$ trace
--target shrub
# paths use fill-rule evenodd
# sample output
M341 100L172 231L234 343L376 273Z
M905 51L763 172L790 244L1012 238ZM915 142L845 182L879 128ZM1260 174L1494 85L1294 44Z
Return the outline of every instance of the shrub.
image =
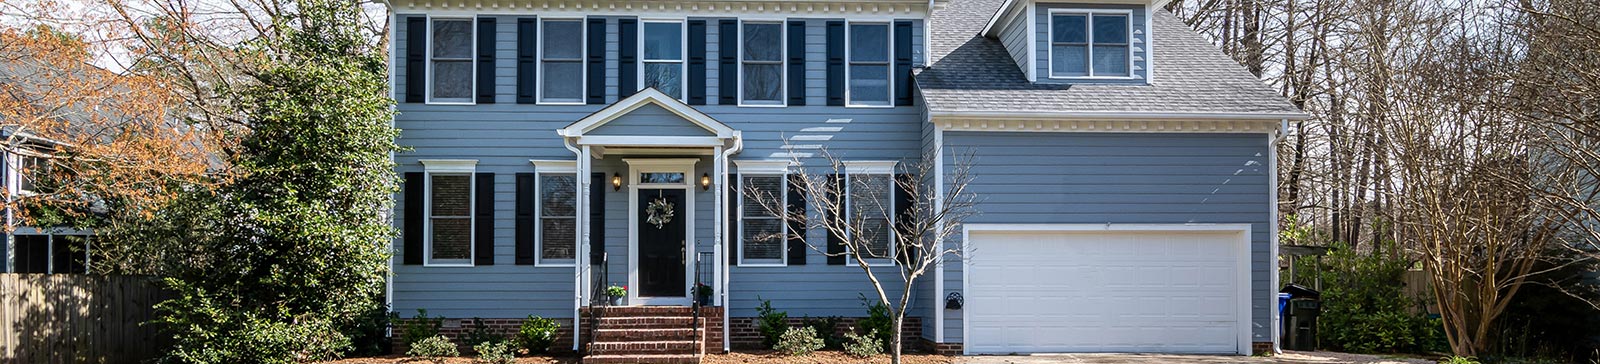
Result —
M788 327L787 318L787 313L783 311L778 311L773 308L769 300L762 299L758 296L761 303L757 308L758 314L758 328L763 337L763 346L773 348L778 344L781 335L783 335Z
M867 307L868 311L867 317L862 319L857 322L857 329L866 332L883 345L880 349L884 351L890 350L887 346L891 343L893 334L895 330L894 324L887 307L880 302L868 300L864 295L860 297L863 305Z
M862 358L874 356L882 353L883 343L876 338L877 331L871 331L864 335L858 335L854 332L846 333L845 336L847 340L843 345L844 351L849 354Z
M401 328L401 337L404 343L409 345L438 335L444 319L443 317L429 317L425 309L418 309L416 315L411 320L405 321Z
M516 339L519 345L527 350L529 354L541 354L546 352L555 339L555 336L560 326L556 321L531 315L521 323Z
M817 333L818 337L822 340L826 349L837 349L842 347L842 340L836 333L838 324L842 318L836 317L813 318L807 317L802 320L802 325L813 328Z
M512 342L503 340L480 343L473 347L479 356L476 362L480 363L495 364L509 364L515 362L515 346Z
M1477 359L1472 357L1454 356L1450 356L1439 361L1440 364L1481 364Z
M492 331L481 319L475 317L470 331L467 334L465 344L476 347L479 344L491 342L498 342L503 340L502 336Z
M774 349L785 354L793 356L804 356L824 347L822 340L818 338L815 330L810 327L791 327L784 332Z
M433 361L437 361L441 358L459 356L456 345L443 335L436 335L411 344L410 348L406 353L408 357Z
M1324 259L1322 300L1324 309L1318 319L1320 342L1330 350L1360 353L1422 353L1443 350L1442 321L1427 318L1420 310L1421 302L1405 292L1403 275L1412 264L1407 260L1379 252L1394 251L1392 242L1372 252L1356 252L1344 243L1335 243L1332 250Z
M370 307L355 318L341 329L351 341L351 350L350 355L359 357L376 356L390 353L391 347L391 340L387 334L387 330L398 314L389 311L387 306L380 303Z

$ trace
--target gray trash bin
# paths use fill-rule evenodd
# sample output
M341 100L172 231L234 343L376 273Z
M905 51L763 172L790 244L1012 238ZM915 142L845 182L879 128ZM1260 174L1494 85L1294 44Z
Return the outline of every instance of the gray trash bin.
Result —
M1320 300L1320 292L1298 285L1289 285L1279 292L1290 293L1293 297L1289 300L1284 319L1284 326L1282 342L1285 349L1300 351L1315 351L1318 345L1316 322L1322 308Z

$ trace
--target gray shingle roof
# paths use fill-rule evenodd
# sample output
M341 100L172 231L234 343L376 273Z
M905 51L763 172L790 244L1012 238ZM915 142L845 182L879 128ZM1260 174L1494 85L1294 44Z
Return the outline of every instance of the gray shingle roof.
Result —
M931 43L930 65L916 74L916 81L929 110L935 114L972 112L985 113L1109 113L1256 115L1278 117L1304 114L1285 99L1167 11L1159 10L1152 14L1153 66L1154 82L1147 85L1087 84L1038 84L1030 83L999 41L978 34L1005 0L952 0L944 8L935 10L930 19Z

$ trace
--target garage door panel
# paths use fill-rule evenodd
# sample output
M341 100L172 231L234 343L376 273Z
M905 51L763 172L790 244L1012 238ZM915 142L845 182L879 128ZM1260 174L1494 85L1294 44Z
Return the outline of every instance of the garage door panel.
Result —
M1240 277L1238 233L1154 232L974 232L967 238L969 246L967 343L970 353L1109 352L1162 352L1237 353L1241 319L1238 314Z

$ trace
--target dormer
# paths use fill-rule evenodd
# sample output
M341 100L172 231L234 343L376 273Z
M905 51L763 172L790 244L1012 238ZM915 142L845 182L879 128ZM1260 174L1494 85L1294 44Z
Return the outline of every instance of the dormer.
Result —
M983 36L999 40L1030 82L1068 84L1079 83L1147 84L1151 82L1151 47L1149 14L1164 0L1123 0L1060 2L1043 2L1031 0L1008 0L990 20L982 31Z

